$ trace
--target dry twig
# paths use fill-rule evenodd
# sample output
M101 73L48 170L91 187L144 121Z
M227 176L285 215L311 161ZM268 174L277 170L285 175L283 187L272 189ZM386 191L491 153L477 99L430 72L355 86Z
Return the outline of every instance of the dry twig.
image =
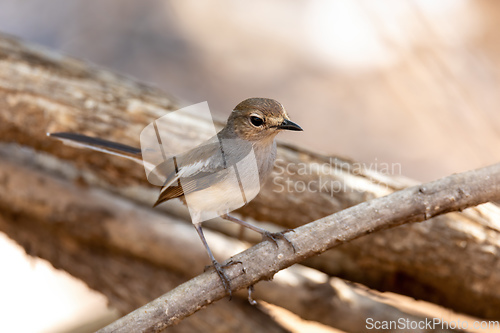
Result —
M457 211L486 202L500 200L500 163L485 168L454 175L426 184L412 187L392 194L363 203L295 229L295 232L286 235L294 245L296 252L281 241L279 248L268 242L262 242L230 259L234 262L242 263L230 266L225 270L231 281L232 288L236 290L250 286L264 279L270 279L278 271L334 247L373 232L407 223L424 221L432 217L453 211ZM225 293L216 273L210 271L198 276L104 328L98 332L157 332L176 323L213 302L224 297Z

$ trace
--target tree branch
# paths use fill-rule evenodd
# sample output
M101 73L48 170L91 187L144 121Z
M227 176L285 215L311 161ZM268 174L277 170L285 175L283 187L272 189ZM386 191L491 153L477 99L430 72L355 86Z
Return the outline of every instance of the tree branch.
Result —
M70 180L62 179L61 174L74 172L68 164L61 161L50 161L50 157L28 149L18 150L16 146L0 144L0 181L3 185L0 191L0 229L28 249L30 254L49 260L56 267L64 269L106 295L112 305L125 314L155 298L190 278L200 273L202 267L209 263L207 255L199 241L191 224L159 213L120 198L106 191L80 187ZM368 316L377 321L394 321L404 317L418 322L426 319L421 316L403 312L374 298L359 292L359 288L313 269L297 264L276 276L272 282L261 283L255 288L254 297L289 310L305 319L317 321L348 332L366 332L365 321ZM223 318L230 316L234 318L245 312L250 318L244 321L249 331L279 331L275 324L255 307L248 307L246 292L236 293L244 302L220 302L206 311L200 312L174 328L180 332L197 331L197 324L209 318L221 320L220 328L227 326ZM218 258L226 258L247 248L248 244L207 229L205 234ZM47 171L47 164L57 165L57 171Z
M270 279L278 271L329 249L367 234L407 223L424 221L432 217L453 211L457 211L486 202L500 200L500 163L485 168L454 175L423 185L416 186L376 199L355 206L297 228L286 235L296 248L295 252L282 240L277 248L270 242L263 242L235 256L230 260L242 263L230 266L225 270L231 281L232 288L236 290L250 286L264 279ZM176 323L206 306L225 296L225 292L216 273L211 271L196 277L99 331L100 333L113 332L157 332Z
M84 187L70 180L65 180L41 168L35 161L39 156L28 150L12 149L6 152L0 143L0 230L24 247L27 254L48 260L56 269L61 269L82 280L91 288L100 292L106 296L110 305L125 314L143 305L200 272L207 263L207 257L191 226L176 220L172 221L149 209L119 198L105 191ZM236 299L231 302L218 302L217 306L197 314L184 321L168 332L233 331L237 329L243 333L258 332L281 333L288 332L261 308L252 306L244 299ZM177 254L187 247L192 249L179 258ZM191 273L186 273L188 264L192 266ZM167 263L176 262L178 269ZM163 246L162 242L170 242L170 246Z

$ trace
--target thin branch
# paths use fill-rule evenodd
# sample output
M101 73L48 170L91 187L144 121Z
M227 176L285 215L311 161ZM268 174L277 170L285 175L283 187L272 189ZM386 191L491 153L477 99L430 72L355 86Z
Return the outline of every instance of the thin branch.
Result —
M69 164L59 160L47 164L57 166L59 171L48 171L48 165L40 162L48 157L25 148L21 150L16 145L4 145L0 143L0 179L4 179L0 197L0 229L22 244L29 244L30 253L49 260L56 266L85 281L89 285L107 296L111 304L125 314L155 298L185 281L182 276L189 278L195 277L208 262L208 258L191 225L171 217L134 204L111 193L90 188L81 188L71 179L61 179L61 174L74 174ZM359 290L356 286L313 269L298 264L278 273L271 282L260 283L255 287L254 298L288 309L304 319L313 320L349 332L366 332L365 320L369 317L376 321L397 321L400 317L415 321L424 321L425 317L403 312ZM207 318L224 317L223 311L233 317L244 311L253 320L245 320L245 325L249 331L256 328L273 332L277 329L262 313L259 317L259 308L248 307L245 289L236 294L246 302L221 302L207 311L200 312L174 328L178 331L188 331L186 327ZM214 247L214 254L219 258L226 258L247 248L249 244L206 229L206 237ZM231 223L215 222L213 224L235 226ZM43 187L32 185L43 183ZM12 222L8 216L15 216ZM155 281L153 286L147 281ZM89 272L88 267L96 268ZM100 249L95 253L98 243Z
M192 226L154 212L149 208L139 206L110 193L95 188L83 187L74 181L61 179L56 173L47 172L34 161L39 158L47 158L18 147L5 155L0 143L0 230L24 247L28 255L47 259L57 269L63 269L107 297L109 305L117 309L123 315L145 304L201 272L208 260ZM244 298L229 302L219 302L206 311L198 312L168 332L233 331L239 324L239 333L259 332L282 333L286 331L273 317L260 307L252 307ZM246 248L240 245L240 251Z
M233 257L232 261L242 263L229 266L225 273L230 277L232 288L236 290L250 286L264 279L270 279L276 272L331 248L373 232L397 226L406 223L423 221L435 216L453 211L457 211L490 201L500 200L500 163L485 168L454 175L426 184L413 187L357 205L298 228L293 232L287 234L288 239L294 244L296 252L283 241L278 248L270 242L263 242ZM179 286L171 291L102 329L99 333L114 332L158 332L165 328L174 324L226 295L217 275L211 270Z

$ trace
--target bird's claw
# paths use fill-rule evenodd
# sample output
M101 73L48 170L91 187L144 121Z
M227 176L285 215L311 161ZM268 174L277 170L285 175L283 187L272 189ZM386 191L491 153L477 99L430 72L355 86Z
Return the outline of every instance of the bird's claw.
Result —
M205 267L205 268L204 272L213 267L219 276L220 279L223 285L225 290L229 295L229 297L230 301L232 297L232 293L230 284L230 280L223 270L225 268L230 266L240 264L244 264L240 261L236 261L230 260L230 261L226 263L221 265L220 263L214 260L211 265ZM244 268L243 271L245 272Z
M233 299L232 298L232 293L230 284L230 280L223 270L223 268L231 265L236 263L230 263L223 265L222 265L218 262L215 259L212 263L212 265L206 266L204 271L206 271L211 268L213 267L220 279L226 292L229 294L229 300Z
M268 240L274 242L277 248L279 248L278 241L278 239L283 239L286 243L290 245L295 253L296 251L295 247L291 241L285 236L285 233L290 232L296 232L292 229L287 229L280 232L273 233L269 232L265 232L263 235L263 240Z
M230 259L226 264L222 265L222 267L228 267L234 265L240 264L243 265L243 262L238 260L234 260Z

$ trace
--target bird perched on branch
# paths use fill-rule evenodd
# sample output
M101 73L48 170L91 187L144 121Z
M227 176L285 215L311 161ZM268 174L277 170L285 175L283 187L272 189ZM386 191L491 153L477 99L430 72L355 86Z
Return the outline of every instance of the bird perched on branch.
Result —
M302 131L301 127L290 120L288 114L280 103L272 99L262 98L249 98L238 104L228 118L226 126L213 137L202 144L184 153L167 158L153 169L148 178L156 177L161 179L162 188L155 206L174 198L180 198L189 208L193 223L206 249L216 271L219 276L226 291L231 295L230 281L224 272L223 268L214 257L205 238L200 224L205 220L218 216L241 225L262 234L263 238L273 241L277 244L277 239L281 238L289 243L283 233L272 233L229 215L231 211L242 206L255 197L261 186L272 171L276 155L276 135L283 130ZM47 134L68 143L129 158L141 163L145 163L141 149L101 139L73 133L61 132Z

